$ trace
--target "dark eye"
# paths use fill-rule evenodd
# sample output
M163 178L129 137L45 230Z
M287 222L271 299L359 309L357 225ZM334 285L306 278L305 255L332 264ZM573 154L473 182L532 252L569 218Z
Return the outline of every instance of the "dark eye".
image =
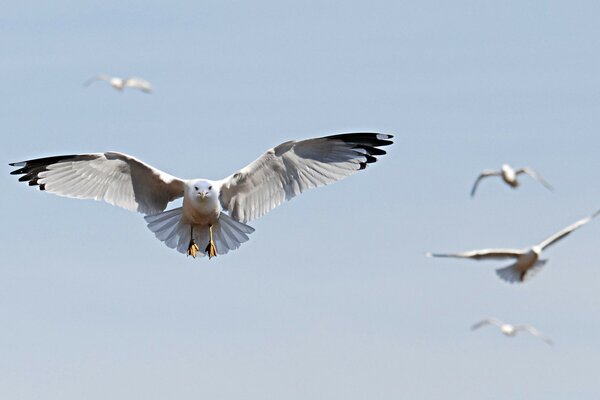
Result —
M212 186L210 186L209 185L208 190L212 190Z
M193 187L195 188L193 189L198 190L198 187L196 186Z

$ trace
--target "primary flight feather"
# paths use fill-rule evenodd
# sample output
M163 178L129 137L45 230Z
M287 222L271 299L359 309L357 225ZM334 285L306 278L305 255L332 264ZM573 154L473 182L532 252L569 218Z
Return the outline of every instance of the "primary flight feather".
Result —
M285 142L269 150L255 161L225 179L218 180L196 179L180 179L157 169L131 156L116 152L55 156L9 164L18 168L10 173L22 176L18 180L50 193L68 197L99 200L133 211L145 214L149 229L168 246L193 256L207 254L209 258L238 248L254 230L245 223L262 216L282 203L309 189L332 183L365 168L386 153L381 147L392 144L392 135L373 133L348 133L298 141ZM169 202L183 196L183 206L165 211ZM201 253L197 243L209 243Z

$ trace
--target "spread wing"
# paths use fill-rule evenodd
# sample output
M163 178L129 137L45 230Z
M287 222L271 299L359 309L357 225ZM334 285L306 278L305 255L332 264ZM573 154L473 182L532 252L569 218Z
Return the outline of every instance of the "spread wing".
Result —
M488 318L483 320L476 323L477 324L472 325L471 330L475 330L482 327L483 326L493 324L491 325L501 326L503 322L496 318Z
M289 141L269 150L256 160L236 173L221 181L220 198L222 206L236 220L244 222L260 217L279 205L309 189L329 184L351 175L377 160L376 156L387 154L380 147L392 144L392 135L372 133L350 133L298 141Z
M539 331L537 329L530 325L520 325L515 327L515 329L521 331L525 331L541 339L545 342L550 345L553 345L553 341L551 339L544 335Z
M546 248L557 242L567 236L574 231L589 222L600 213L600 209L593 214L580 220L569 226L549 237L539 244L542 250Z
M124 85L127 87L138 89L143 91L144 92L149 93L153 90L152 89L151 83L141 78L136 77L126 78Z
M182 196L185 186L183 181L150 166L135 158L125 154L113 152L101 153L59 156L36 159L9 164L20 168L10 173L14 175L22 175L18 181L27 182L31 186L37 185L42 190L62 196L77 198L100 200L133 211L138 211L145 214L155 214L165 209L168 202Z
M539 182L549 190L553 190L553 187L538 173L534 170L530 168L526 167L517 170L514 172L518 175L520 174L524 174L528 175Z
M458 253L426 253L426 257L434 257L457 258L468 258L477 260L484 259L506 259L517 258L525 253L523 250L515 249L481 249Z
M93 83L97 81L103 81L110 82L111 78L111 77L105 74L101 74L88 79L85 83L84 81L84 86L88 86Z
M477 178L472 188L471 193L471 197L474 197L477 188L481 180L487 177L494 176L500 176L502 172L489 170L484 170Z

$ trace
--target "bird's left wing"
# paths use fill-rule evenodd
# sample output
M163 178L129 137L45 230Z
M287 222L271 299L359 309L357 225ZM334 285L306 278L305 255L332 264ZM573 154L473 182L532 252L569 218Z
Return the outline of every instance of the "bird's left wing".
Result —
M538 173L534 170L530 168L526 167L517 170L514 172L518 175L523 173L528 175L536 180L546 187L548 189L553 191L553 187Z
M289 141L269 150L256 160L236 173L221 181L220 198L222 206L236 220L243 222L258 218L284 202L311 188L329 184L351 175L377 160L376 156L387 154L380 147L392 144L392 135L373 133L350 133L298 141Z
M543 334L531 325L519 325L515 327L515 329L521 331L525 331L541 339L545 342L550 345L553 345L553 341L549 338Z
M574 231L589 222L600 213L600 209L593 214L580 220L558 232L549 237L539 244L542 250L546 248L557 242L567 236Z
M135 77L130 77L132 78L127 78L124 83L125 86L141 90L144 92L149 93L152 91L152 85L147 81L141 78Z
M154 214L164 210L169 202L183 195L185 185L183 181L159 170L131 156L121 153L108 152L102 153L59 156L36 159L9 164L20 168L10 172L14 175L22 175L18 181L28 182L31 187L37 185L42 190L62 196L76 198L100 200L132 211L136 211L146 214Z

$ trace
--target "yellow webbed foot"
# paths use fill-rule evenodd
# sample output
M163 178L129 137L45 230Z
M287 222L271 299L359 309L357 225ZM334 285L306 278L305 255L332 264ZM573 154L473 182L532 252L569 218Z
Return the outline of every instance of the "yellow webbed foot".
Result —
M205 250L205 253L208 253L209 259L210 259L217 256L217 250L213 240L211 240L207 246Z
M204 253L208 253L209 259L213 257L217 256L217 250L214 242L213 239L212 225L209 225L209 243L206 248Z
M187 256L191 256L190 255L194 258L196 258L196 255L199 250L199 248L196 244L193 239L192 239L189 244L189 246L187 250Z

